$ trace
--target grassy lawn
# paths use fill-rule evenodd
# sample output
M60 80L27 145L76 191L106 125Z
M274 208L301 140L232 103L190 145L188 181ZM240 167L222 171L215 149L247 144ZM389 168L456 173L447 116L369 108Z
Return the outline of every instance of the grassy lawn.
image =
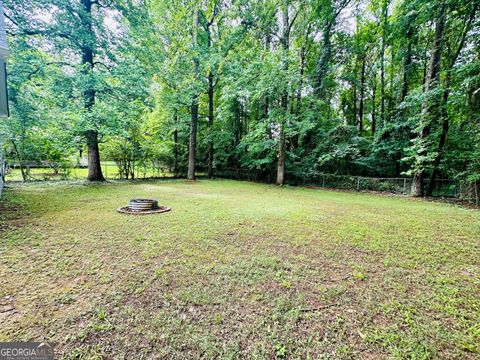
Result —
M350 358L479 359L480 344L480 212L455 206L396 197L271 186L251 183L219 180L190 183L181 181L121 182L98 185L68 184L31 184L10 186L0 204L0 341L36 339L54 341L57 349L66 358L243 358ZM132 216L118 214L114 211L134 197L152 197L173 208L172 212L158 215Z

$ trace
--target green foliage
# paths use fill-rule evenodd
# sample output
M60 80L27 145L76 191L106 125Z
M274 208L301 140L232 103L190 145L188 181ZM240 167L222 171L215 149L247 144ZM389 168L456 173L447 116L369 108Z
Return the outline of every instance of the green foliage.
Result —
M279 3L268 0L246 0L231 2L211 0L92 2L92 12L87 14L78 1L42 0L15 1L5 0L12 55L9 63L12 116L3 126L7 154L18 161L39 159L60 162L85 157L84 136L88 130L98 131L102 157L118 162L121 168L128 168L127 161L142 166L151 162L182 175L187 166L192 100L199 98L199 120L197 162L200 171L207 168L213 150L213 168L218 170L236 168L271 174L276 173L282 130L285 134L287 176L300 177L315 172L387 177L419 174L473 181L480 179L479 150L479 46L474 37L479 32L478 4L465 0L438 1L408 0L393 2L386 0L351 1L345 0L290 0ZM445 26L439 59L433 59L435 27L439 20L442 13ZM82 59L84 48L93 50L94 64L90 69ZM433 60L439 74L426 85ZM86 107L85 101L88 91L95 91L95 103ZM32 16L35 11L50 12L50 16ZM194 21L194 12L199 11L198 27Z

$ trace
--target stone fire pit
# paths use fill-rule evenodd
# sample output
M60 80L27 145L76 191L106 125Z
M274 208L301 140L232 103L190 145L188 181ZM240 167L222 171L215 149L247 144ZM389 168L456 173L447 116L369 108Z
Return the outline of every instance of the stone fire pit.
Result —
M134 199L130 200L128 206L121 207L117 209L117 212L124 214L138 215L142 215L162 213L167 212L171 210L171 208L163 206L159 206L157 200L153 199L145 199L139 198L141 199Z

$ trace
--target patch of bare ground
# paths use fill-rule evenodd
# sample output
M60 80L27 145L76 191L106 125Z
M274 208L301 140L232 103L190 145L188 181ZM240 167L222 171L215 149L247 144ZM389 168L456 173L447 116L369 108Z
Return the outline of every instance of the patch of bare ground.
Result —
M0 200L0 232L5 231L9 229L21 228L28 223L27 210L20 204L13 202L10 197L6 199L5 194ZM6 188L4 191L7 192Z
M315 253L307 259L298 257L299 252L285 253L284 249L272 247L270 257L251 260L245 257L228 264L192 272L180 265L182 261L162 272L160 276L153 278L138 292L125 292L110 303L103 303L101 307L107 309L108 329L100 332L93 332L66 344L62 351L67 352L79 347L94 349L98 346L113 351L127 357L143 352L147 356L168 356L178 352L195 357L203 357L209 354L221 355L225 346L239 358L244 358L256 353L266 357L277 357L275 343L287 346L290 354L301 357L307 355L317 357L323 354L335 355L338 347L347 346L353 358L381 359L386 355L373 344L366 346L360 330L370 323L378 322L378 315L371 317L372 287L381 271L378 261L372 261L372 267L367 271L368 281L356 278L348 262L353 258L364 258L371 255L350 247L341 250L342 257L331 257ZM197 336L211 338L210 348L206 349L194 341ZM92 313L89 319L82 322L81 327L98 321L97 314ZM283 258L278 263L273 256L282 254ZM138 330L143 336L138 339Z

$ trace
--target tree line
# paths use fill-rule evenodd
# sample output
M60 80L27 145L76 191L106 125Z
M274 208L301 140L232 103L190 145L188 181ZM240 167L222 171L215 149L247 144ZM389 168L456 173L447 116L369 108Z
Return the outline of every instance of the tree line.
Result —
M126 178L139 163L163 164L175 174L193 180L200 170L211 176L223 169L236 168L254 171L265 176L273 174L277 184L318 172L372 176L413 177L412 196L431 195L438 177L473 181L480 180L480 29L479 0L120 0L5 0L5 12L12 55L8 63L11 117L1 125L7 154L20 162L37 159L57 161L88 158L88 180L103 181L100 159L115 160Z

